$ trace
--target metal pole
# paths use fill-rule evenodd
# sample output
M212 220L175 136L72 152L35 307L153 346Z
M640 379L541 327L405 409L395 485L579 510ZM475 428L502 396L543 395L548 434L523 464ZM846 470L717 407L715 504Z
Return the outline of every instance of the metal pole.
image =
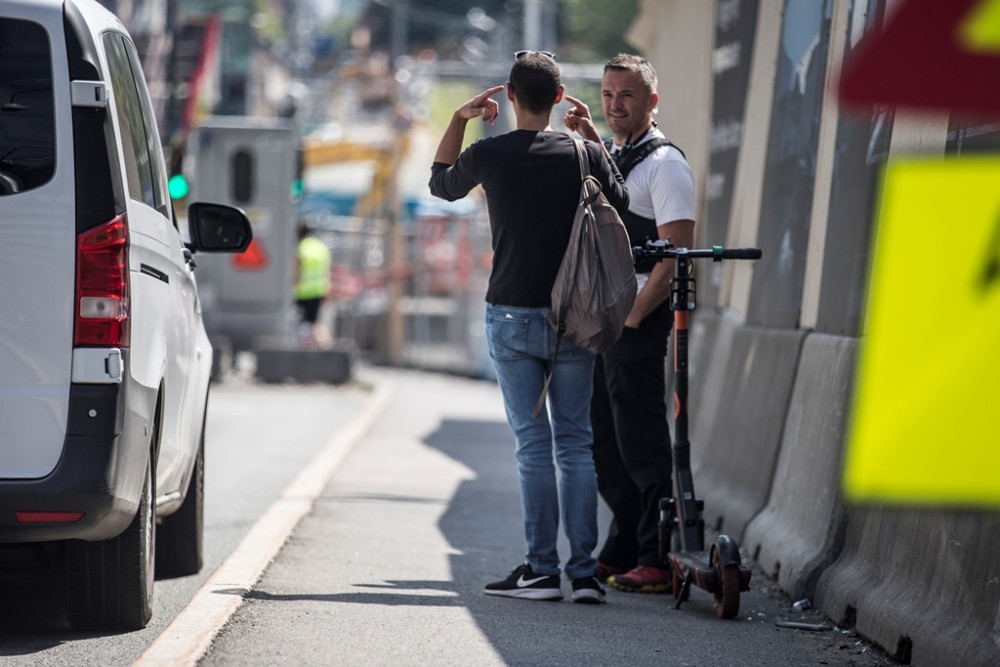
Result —
M391 54L392 58L391 67L395 71L396 62L399 57L407 54L408 50L409 4L409 0L395 0L392 5L391 40Z
M541 48L542 0L525 0L524 5L523 19L524 49L537 50Z
M384 207L388 220L388 253L389 281L387 286L389 299L387 318L387 356L390 364L397 365L403 361L406 329L405 316L401 309L404 293L404 271L406 264L405 239L400 218L399 174L404 152L403 148L404 134L407 130L398 114L401 110L401 84L394 78L399 58L408 54L409 0L395 0L392 7L391 41L392 55L391 70L393 74L392 88L392 100L394 107L392 134L392 172L389 177L385 195L387 200Z

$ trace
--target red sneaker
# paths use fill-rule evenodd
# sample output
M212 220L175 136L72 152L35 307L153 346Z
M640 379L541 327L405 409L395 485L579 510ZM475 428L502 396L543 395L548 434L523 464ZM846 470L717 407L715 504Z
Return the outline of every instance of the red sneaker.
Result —
M625 573L615 574L607 580L608 585L625 592L661 593L670 593L672 589L672 571L668 569L641 565Z
M603 583L607 582L612 575L622 574L628 571L628 568L608 564L598 561L596 575L595 575L598 580Z

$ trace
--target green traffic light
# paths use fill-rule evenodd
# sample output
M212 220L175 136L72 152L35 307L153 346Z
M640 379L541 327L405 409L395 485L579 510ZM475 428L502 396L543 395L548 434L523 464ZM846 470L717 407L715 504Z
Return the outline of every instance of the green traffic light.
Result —
M175 174L168 179L168 189L171 199L183 199L189 194L190 188L189 184L186 178L183 174Z

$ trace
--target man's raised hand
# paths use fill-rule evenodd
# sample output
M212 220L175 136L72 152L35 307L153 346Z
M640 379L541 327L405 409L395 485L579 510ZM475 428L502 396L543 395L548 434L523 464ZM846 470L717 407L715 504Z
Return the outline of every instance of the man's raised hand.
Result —
M499 85L487 89L479 95L463 104L455 113L465 120L470 120L477 117L482 117L484 122L488 122L492 125L495 121L498 115L499 109L499 103L495 100L491 99L492 96L504 89L504 85Z
M601 141L599 134L596 129L588 106L578 99L566 94L563 98L573 106L566 113L564 117L564 123L567 128L579 134L584 138L597 142Z

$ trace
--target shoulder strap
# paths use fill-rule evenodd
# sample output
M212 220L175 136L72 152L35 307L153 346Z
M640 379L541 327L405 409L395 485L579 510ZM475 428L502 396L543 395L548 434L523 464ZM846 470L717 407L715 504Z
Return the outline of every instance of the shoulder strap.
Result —
M634 148L627 150L623 149L619 154L617 162L618 169L625 179L633 168L641 162L653 152L663 146L669 146L675 148L682 156L686 157L683 151L669 140L664 138L656 137L641 144Z
M555 368L560 344L566 329L565 319L566 315L566 306L564 305L558 313L554 313L556 338L550 366L539 397L531 414L532 419L536 419L544 408L547 395ZM590 174L589 161L589 156L584 145L580 139L573 137L574 145L581 176L581 200L578 205L584 205L584 182ZM579 240L580 234L579 221L575 219L566 253L579 252ZM578 266L578 262L573 261L574 266Z
M580 169L581 177L581 181L585 180L590 173L589 162L589 156L583 143L580 139L573 137L576 152Z

